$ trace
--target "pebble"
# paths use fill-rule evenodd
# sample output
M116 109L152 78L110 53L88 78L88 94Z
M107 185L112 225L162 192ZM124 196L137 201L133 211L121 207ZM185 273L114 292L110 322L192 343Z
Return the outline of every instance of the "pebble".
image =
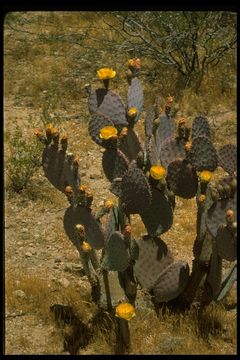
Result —
M32 257L33 254L30 252L26 252L25 255L27 257Z
M13 292L16 297L23 299L27 297L24 291L22 290L16 290Z
M61 285L65 288L66 288L70 285L70 281L69 280L65 278L60 278L62 279L58 280L59 284Z

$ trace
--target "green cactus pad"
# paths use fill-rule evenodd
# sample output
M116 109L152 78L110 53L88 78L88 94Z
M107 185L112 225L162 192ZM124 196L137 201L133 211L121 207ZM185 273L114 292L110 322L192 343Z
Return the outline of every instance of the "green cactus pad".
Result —
M168 186L174 193L174 194L183 198L188 199L192 198L196 195L198 187L198 178L196 172L193 168L192 165L185 160L181 161L182 160L175 160L168 166L168 170L166 179Z
M104 219L101 220L104 234L105 241L105 245L107 243L113 233L119 228L119 223L118 208L119 207L115 206L113 207L112 207L109 213L104 216Z
M214 240L213 245L212 252L208 273L206 279L206 283L210 285L211 291L211 295L213 299L217 297L217 295L221 288L222 274L222 260L219 256L217 252L216 242Z
M156 144L157 148L159 152L160 153L163 143L168 139L172 139L173 137L174 132L175 128L175 123L173 119L172 118L165 115L161 114L159 118L159 125L157 129L155 134Z
M125 155L118 149L109 149L104 152L102 159L102 164L104 173L108 180L111 182L117 177L122 177L128 168L129 162Z
M133 214L138 213L149 207L151 200L151 193L150 186L146 177L142 170L137 167L136 162L134 160L130 163L128 171L124 175L122 179L122 195L121 199L123 203L125 208L125 212L128 214Z
M106 116L108 116L114 125L114 126L123 125L123 126L128 124L126 117L126 113L125 106L120 96L111 90L107 90L102 88L92 91L88 99L88 103L90 114L94 114L97 112L104 114Z
M122 198L122 178L115 178L112 182L110 188L110 190L112 193L120 198Z
M220 149L218 152L218 165L222 167L226 172L232 175L236 172L237 168L237 149L236 145L231 144L227 144L220 148Z
M54 145L50 145L45 147L43 151L42 158L42 164L45 175L51 183L53 185L59 190L64 193L66 186L71 186L74 192L76 192L80 184L80 175L78 171L74 171L73 166L68 160L66 153L62 150L58 150Z
M140 151L142 151L142 147L138 137L136 133L133 129L129 127L127 135L123 138L120 138L119 141L119 148L126 156L130 161L135 160L136 160L137 156Z
M165 268L159 276L153 288L154 302L158 303L170 301L178 296L183 292L187 285L189 278L189 267L187 263L183 261L179 261L169 265L167 268Z
M147 138L151 137L153 129L153 121L155 117L155 112L153 108L151 108L147 110L145 121L144 123L145 135Z
M125 270L128 266L129 262L129 253L127 247L125 243L124 237L120 232L116 231L110 237L105 248L103 259L101 265L105 270L112 271L117 271L121 272Z
M213 171L218 167L217 153L215 148L211 141L208 137L204 136L200 136L198 137L193 139L191 148L189 152L189 158L193 166L196 170L197 171L202 171L204 170Z
M134 273L138 281L143 288L149 289L149 290L153 288L160 273L172 263L173 263L173 258L171 253L164 241L159 238L154 239L145 237L136 241L138 248L138 257L134 265Z
M192 125L192 139L197 138L200 136L205 136L210 139L211 139L211 132L209 123L207 119L203 117L199 116L194 119Z
M237 259L237 249L236 236L226 227L220 227L218 230L216 239L217 245L217 250L218 254L221 258L229 261L233 261Z
M173 139L166 139L162 144L160 151L160 157L162 165L167 169L168 165L174 161L178 160L182 160L186 157L185 156L184 142L180 140L180 141Z
M99 145L104 146L102 147L108 148L109 146L107 141L103 139L100 138L99 134L101 129L107 126L114 126L113 122L111 121L109 117L105 115L98 112L97 112L93 114L89 122L88 126L88 130L89 134L94 142L95 142Z
M70 206L66 211L64 215L64 228L66 233L76 247L79 241L76 227L77 224L82 224L85 228L86 238L89 244L95 249L99 249L103 248L104 244L104 234L100 222L97 221L88 208L81 206Z
M151 136L148 143L147 148L147 158L152 167L154 165L155 165L159 163L159 156L157 148L155 141L155 139L154 135L151 135Z
M206 223L207 228L211 234L214 238L217 236L217 233L219 226L226 223L226 211L229 209L233 210L236 215L236 219L237 218L236 199L236 192L234 197L229 199L225 199L219 200L213 204L207 212Z
M149 207L147 208L145 207L140 213L143 222L150 236L157 236L169 230L172 225L173 221L173 213L172 208L170 203L164 194L159 190L153 187L152 192L152 199Z
M138 111L137 115L134 120L134 122L137 122L138 118L139 119L143 104L143 92L141 84L138 78L136 77L132 79L131 84L129 87L128 92L128 109L132 108L133 107L137 109Z

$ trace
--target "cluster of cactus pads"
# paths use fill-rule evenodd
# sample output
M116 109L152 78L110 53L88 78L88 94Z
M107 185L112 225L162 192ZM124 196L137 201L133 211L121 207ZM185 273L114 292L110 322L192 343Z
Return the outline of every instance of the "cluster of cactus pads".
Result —
M107 200L97 213L93 213L91 206L93 199L92 192L82 184L79 169L79 160L67 151L68 140L66 134L60 135L57 129L47 126L45 136L39 130L35 133L44 146L42 164L45 175L53 185L67 196L70 204L64 215L64 228L68 236L77 248L87 275L92 285L95 301L100 302L101 292L99 277L103 276L108 307L112 308L111 292L108 281L108 271L117 272L120 285L123 289L126 297L125 301L134 305L139 287L150 292L155 305L176 299L180 303L189 305L194 301L200 282L203 289L201 304L207 304L213 300L221 300L229 290L236 279L236 146L231 144L222 146L218 151L212 142L209 121L200 115L193 120L191 128L187 126L184 116L177 122L171 115L173 98L169 96L163 109L156 103L146 111L144 127L145 131L145 140L143 144L133 128L140 118L143 106L143 90L139 79L140 69L140 59L131 59L128 63L127 77L128 88L126 105L117 93L109 89L110 79L116 75L112 69L102 69L98 71L99 79L103 81L103 87L95 89L88 86L88 104L90 115L88 130L92 140L105 149L102 158L102 165L104 173L109 182L109 189L119 200L117 205ZM194 257L191 275L188 264L184 261L175 261L166 243L161 239L161 235L168 231L173 224L176 195L185 199L195 198L197 207L196 236L193 246ZM134 239L131 235L131 214L139 214L146 229L146 234L139 239ZM212 173L220 166L226 175L213 185L211 181ZM222 280L222 259L235 262L227 275Z

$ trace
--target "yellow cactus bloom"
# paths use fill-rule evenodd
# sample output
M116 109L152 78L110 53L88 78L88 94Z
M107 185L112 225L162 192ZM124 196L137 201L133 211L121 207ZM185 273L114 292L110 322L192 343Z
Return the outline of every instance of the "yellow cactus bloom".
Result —
M53 127L51 129L51 135L54 137L59 135L59 132L57 128Z
M232 209L228 209L226 213L226 218L228 222L233 222L235 219L235 215L233 210Z
M128 113L127 113L130 118L132 118L136 117L136 116L138 112L138 111L135 107L131 107L128 111Z
M84 252L89 252L92 248L88 242L84 241L83 240L83 245L82 243L81 247Z
M192 146L192 142L190 141L189 141L185 143L184 147L186 151L190 151L190 150Z
M165 178L166 174L166 169L163 167L159 165L155 165L150 168L150 173L151 177L155 179L156 180L160 180L164 178Z
M78 230L80 234L84 234L85 233L85 229L84 225L80 224L78 224L75 226L77 230Z
M80 185L79 188L80 193L81 192L85 192L87 190L87 186L85 185Z
M109 211L114 205L114 201L111 199L109 199L105 201L104 205Z
M39 137L43 135L41 130L38 128L34 130L34 132L35 136Z
M200 194L197 199L199 203L204 203L206 199L206 195L202 194Z
M100 135L99 133L100 138L105 139L103 140L107 140L113 137L116 137L118 132L116 128L112 126L107 126L105 127L100 130Z
M200 172L199 175L200 180L204 182L209 182L211 180L212 176L212 172L211 172L207 170L204 170Z
M66 186L65 191L68 195L71 195L73 192L73 190L71 186Z
M128 128L127 127L123 127L121 131L119 136L122 137L123 137L127 136L128 130Z
M97 76L99 80L103 80L112 79L116 76L116 71L112 70L114 69L108 68L102 68L97 71Z
M46 125L45 130L47 135L53 134L52 133L53 125L50 123Z
M131 320L136 314L135 315L135 310L133 306L129 303L120 303L116 308L116 317L122 318L126 320Z
M127 66L130 68L140 69L141 67L141 62L139 58L131 58L133 59L129 59L127 63Z

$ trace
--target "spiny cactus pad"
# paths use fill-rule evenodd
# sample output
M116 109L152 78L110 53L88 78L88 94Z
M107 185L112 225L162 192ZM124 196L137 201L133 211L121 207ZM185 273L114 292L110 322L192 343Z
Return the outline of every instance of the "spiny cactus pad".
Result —
M192 125L192 139L196 138L200 136L205 136L210 139L211 139L211 132L209 123L207 119L203 117L199 116L194 119Z
M216 242L214 240L213 245L212 253L211 257L208 274L207 273L206 283L210 284L211 289L212 297L216 299L217 295L221 288L222 274L222 260L219 256L217 252Z
M226 211L229 209L233 210L235 214L236 218L237 218L236 207L236 195L232 198L219 200L212 205L208 211L206 219L206 224L207 228L213 237L216 237L219 226L220 226L226 222Z
M155 135L156 143L159 153L160 153L163 142L167 140L165 139L169 139L173 138L173 136L175 128L175 123L173 119L172 118L162 114L159 118L159 125L156 131Z
M125 173L122 179L122 195L121 199L125 206L125 210L127 214L132 214L139 213L145 209L149 207L151 200L151 193L150 186L146 177L142 170L137 167L136 161L132 161L130 165L129 164L129 169Z
M147 110L146 116L144 124L145 131L145 135L147 138L151 137L153 128L153 121L155 117L155 112L153 108L151 108Z
M197 171L202 171L204 170L213 171L218 167L217 153L215 148L211 141L208 137L204 136L200 136L198 137L193 139L191 148L189 152L189 158L192 164Z
M151 165L155 165L158 164L159 160L159 155L156 144L154 135L151 135L151 136L147 145L147 156L148 160Z
M129 87L128 92L128 109L132 108L133 107L137 109L139 111L134 119L134 123L135 122L139 119L143 104L143 92L141 84L138 78L136 77L132 79L131 84Z
M218 165L222 167L225 171L232 175L236 172L237 168L237 149L236 145L232 144L227 144L220 148L220 149L218 152Z
M110 188L110 190L112 193L120 198L122 198L122 178L115 178L112 182Z
M77 224L82 224L85 228L86 238L88 243L95 249L99 249L103 248L104 244L104 237L103 230L100 223L95 219L90 210L82 206L70 206L66 211L64 215L64 228L66 233L72 242L77 246L78 242L79 242L76 227Z
M105 115L98 112L97 112L93 114L89 122L88 126L88 130L90 137L91 135L92 140L96 142L97 144L102 146L106 148L108 147L107 143L104 139L100 138L99 134L101 129L107 126L114 126L113 123L109 117Z
M169 265L173 262L173 258L171 253L164 241L159 238L151 239L153 238L143 238L135 241L138 247L138 257L135 263L134 268L134 272L138 281L142 287L148 289L152 289L160 273Z
M104 255L101 266L106 270L111 271L118 271L122 272L123 271L127 268L129 260L129 255L127 247L123 236L120 232L116 231L110 237L105 248Z
M109 117L112 122L115 126L121 125L123 126L128 124L126 117L126 113L125 106L120 96L111 90L107 90L102 88L92 91L88 99L88 103L90 114L94 114L97 112L101 113Z
M237 259L237 247L236 236L226 227L220 227L218 230L216 239L217 245L217 250L218 254L221 258L229 261L233 261Z
M136 160L137 156L140 151L142 151L142 147L138 137L134 130L133 129L129 127L127 135L123 138L121 139L119 139L119 148L127 157L130 161L135 160Z
M66 153L62 150L58 150L54 145L50 145L45 147L43 151L42 160L43 169L45 175L52 184L59 190L64 193L66 186L71 186L75 192L78 188L80 184L80 175L77 168L75 171L71 162L69 162Z
M122 177L128 168L129 162L125 155L118 149L109 149L104 152L102 159L102 164L104 173L108 180L111 182L116 178L118 177Z
M160 151L160 157L162 165L167 169L168 165L174 161L178 160L182 160L186 157L185 156L184 142L180 140L180 141L173 139L166 139L162 144Z
M179 261L169 265L167 268L162 271L154 285L153 289L154 301L158 303L165 302L169 301L175 298L183 292L188 282L189 278L189 267L187 263L183 261Z
M166 180L169 188L178 196L188 199L192 198L196 195L198 187L198 178L196 172L193 168L192 165L185 160L181 161L182 160L175 160L168 166L168 170Z
M152 199L149 207L147 208L145 207L140 213L143 222L150 236L157 236L169 230L172 225L173 221L173 213L172 208L170 203L167 199L165 195L159 190L155 188L152 188Z

